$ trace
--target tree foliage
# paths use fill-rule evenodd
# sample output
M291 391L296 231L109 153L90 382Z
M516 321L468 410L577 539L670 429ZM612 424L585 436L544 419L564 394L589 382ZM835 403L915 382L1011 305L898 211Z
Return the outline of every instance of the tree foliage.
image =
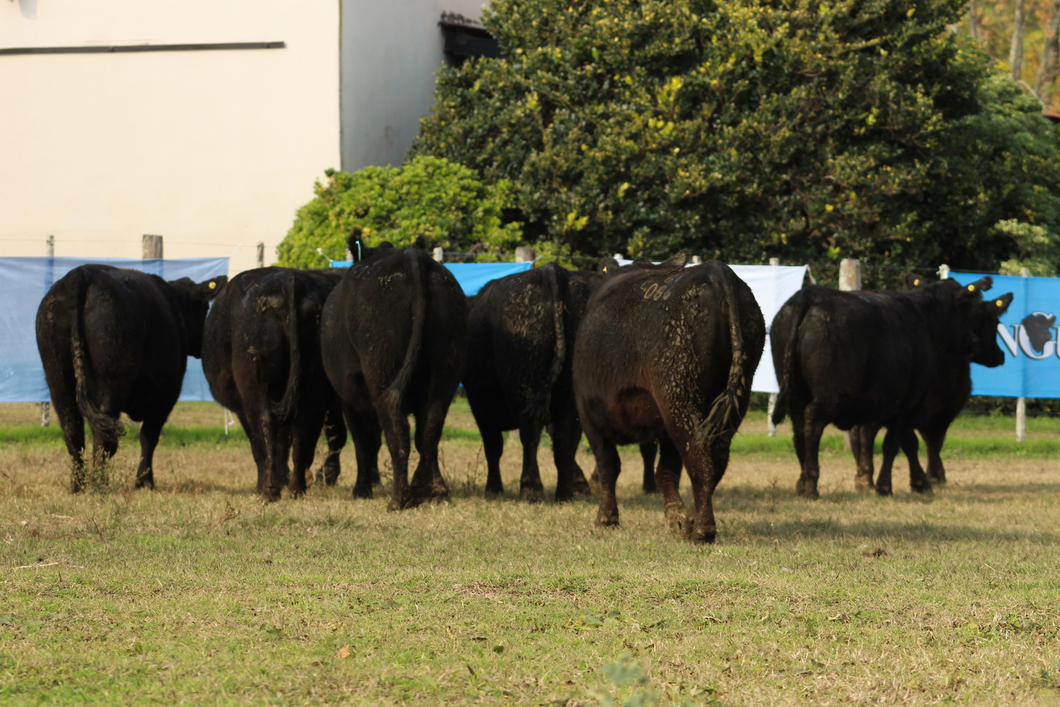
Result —
M494 0L482 20L504 49L503 59L480 59L440 73L433 112L424 121L415 152L444 157L475 169L487 183L512 182L519 219L529 237L553 239L587 255L627 250L630 255L662 256L681 248L735 262L761 262L775 255L789 262L854 257L903 266L949 263L955 267L993 268L1019 251L1011 222L1034 225L1055 241L1060 225L1056 204L1058 170L1040 157L1058 150L1057 131L1022 99L1016 84L996 78L987 58L969 39L945 31L963 11L960 0L608 0Z
M328 258L342 259L345 253L345 241L354 226L361 226L368 244L386 240L398 247L409 247L421 236L428 246L439 246L451 251L465 251L481 244L494 252L509 250L520 242L520 224L511 222L502 225L502 211L511 199L511 184L502 179L485 186L470 168L436 157L418 156L401 167L368 167L351 174L328 169L325 182L315 184L316 197L298 211L294 224L277 249L278 265L301 268L326 266L325 258L316 250L321 248Z

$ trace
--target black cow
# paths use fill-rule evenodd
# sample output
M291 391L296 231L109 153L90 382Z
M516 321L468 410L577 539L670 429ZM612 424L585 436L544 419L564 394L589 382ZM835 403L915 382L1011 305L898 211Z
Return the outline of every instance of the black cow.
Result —
M309 271L271 267L247 271L235 276L218 297L207 317L204 332L203 369L215 399L238 416L250 441L258 473L257 490L266 500L277 500L285 483L291 495L300 496L306 491L306 470L311 466L318 437L326 423L329 453L324 465L324 481L331 486L339 475L339 452L347 439L340 403L324 372L320 351L320 318L324 303L341 278L340 270ZM289 473L288 458L293 458L293 473Z
M451 273L419 248L366 247L357 228L347 242L356 260L327 300L321 322L323 360L327 375L343 402L343 408L358 454L358 478L354 490L355 497L371 497L371 481L364 454L378 450L380 430L385 434L392 461L394 480L390 510L403 509L431 499L446 499L449 493L438 463L438 447L445 418L463 371L467 332L467 306L462 291ZM409 413L416 417L416 446L421 458L408 488Z
M536 455L542 429L548 425L557 472L556 501L570 500L576 490L588 494L589 486L574 457L582 434L575 407L571 374L574 336L591 292L603 276L593 273L573 273L558 265L552 264L489 282L474 299L469 316L467 360L463 382L474 417L481 433L488 470L486 492L496 494L504 492L499 463L504 447L504 431L518 428L523 449L520 495L530 501L542 501L543 489Z
M929 410L926 423L916 429L925 441L927 460L927 477L932 482L945 483L946 477L941 452L949 426L964 407L970 395L972 385L970 364L973 360L962 354L949 354L940 360L939 369L926 399ZM851 428L851 449L859 465L855 483L858 490L870 490L873 486L872 450L879 425L867 425ZM999 317L1006 311L1010 297L993 300L981 313L996 330ZM906 435L901 445L911 464L919 464L916 454L919 446L914 436ZM919 275L907 275L906 287L910 289L926 285L931 280ZM991 283L987 280L981 280L974 286L981 291L990 290ZM885 459L883 468L890 470L892 464ZM995 357L990 363L998 362Z
M575 343L574 368L575 395L583 427L596 458L601 487L598 524L617 525L619 520L614 487L621 467L616 444L659 442L660 456L656 480L664 499L666 516L671 528L698 542L713 542L716 530L711 496L727 467L731 440L748 408L752 378L764 346L765 324L750 288L725 264L714 261L685 269L688 255L685 251L659 266L639 262L625 268L608 268L608 278L592 295ZM682 464L687 467L694 495L694 516L690 520L676 486Z
M917 461L915 428L930 427L945 405L931 402L936 389L962 385L952 370L955 361L970 361L997 367L1005 360L996 340L997 316L1009 306L1012 294L985 303L979 291L990 286L989 277L965 289L951 279L906 291L842 292L818 286L806 287L789 299L776 315L771 328L772 356L781 388L772 420L778 424L786 414L792 416L795 449L802 469L796 492L802 497L817 498L819 440L825 426L830 423L844 430L865 425L888 428L884 441L884 460L875 487L880 496L891 494L890 465L901 445L910 460L910 481L913 491L930 492L931 483ZM872 445L861 438L858 484L862 489L872 487Z
M85 265L75 268L51 287L39 306L36 321L36 337L52 402L63 430L65 443L73 461L72 492L80 491L86 482L83 454L85 443L84 426L86 419L93 435L93 463L97 478L102 478L103 464L116 453L122 429L120 413L142 424L140 432L141 457L135 486L153 488L153 455L161 430L180 393L188 356L201 356L203 326L209 304L228 279L223 276L198 284L186 278L171 282L143 272L104 265Z

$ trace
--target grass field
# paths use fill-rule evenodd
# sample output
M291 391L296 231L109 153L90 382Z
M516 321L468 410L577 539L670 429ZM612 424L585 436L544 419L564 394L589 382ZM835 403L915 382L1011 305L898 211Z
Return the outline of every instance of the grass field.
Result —
M156 492L131 489L138 454L132 429L124 440L107 489L74 496L67 493L68 469L58 430L39 427L36 405L0 407L0 704L492 704L547 705L1060 704L1060 420L1031 420L1025 444L1014 443L1011 418L961 418L951 434L945 455L950 482L926 498L909 494L904 459L896 467L893 499L854 493L853 462L836 433L825 438L819 502L794 498L797 466L786 429L769 439L763 413L751 413L734 444L732 464L716 495L718 544L697 548L667 533L659 499L640 495L637 450L625 450L619 497L621 529L595 528L595 500L527 505L517 500L518 444L512 441L504 458L505 498L484 500L485 465L466 403L456 401L442 452L453 503L388 514L385 489L369 502L351 500L352 454L337 488L311 487L305 499L263 505L252 492L255 476L246 439L236 426L227 437L216 404L180 404L156 454ZM546 488L555 481L547 447L540 453ZM591 456L582 451L579 463L590 472Z

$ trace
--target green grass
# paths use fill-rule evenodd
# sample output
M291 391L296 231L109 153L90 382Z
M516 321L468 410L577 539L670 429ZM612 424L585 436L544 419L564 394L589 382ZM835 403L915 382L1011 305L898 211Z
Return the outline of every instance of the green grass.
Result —
M959 420L946 447L948 483L926 498L907 492L900 458L893 499L854 493L852 461L837 433L826 436L819 502L802 501L793 494L797 468L787 433L769 439L753 414L734 445L731 466L715 497L720 532L716 546L694 547L666 532L659 500L639 494L639 457L625 449L618 530L596 528L594 500L528 505L516 499L520 445L509 442L503 468L507 492L501 499L483 499L484 463L465 406L455 406L442 452L454 502L387 514L385 492L370 501L351 500L352 454L337 488L311 487L306 499L263 505L252 492L254 473L245 437L185 416L188 427L169 427L157 455L157 492L134 492L131 481L138 455L132 430L123 440L108 489L70 496L61 440L53 431L0 440L0 704L501 704L540 705L643 704L1060 704L1060 513L1060 432L1035 429L1022 447L1011 439L1011 420ZM539 455L546 487L555 482L549 453ZM578 460L588 472L592 459L582 451Z

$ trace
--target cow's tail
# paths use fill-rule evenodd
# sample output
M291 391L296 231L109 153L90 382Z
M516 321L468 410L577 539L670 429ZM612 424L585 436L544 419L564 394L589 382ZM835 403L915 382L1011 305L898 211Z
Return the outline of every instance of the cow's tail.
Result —
M71 272L75 279L73 286L74 301L71 313L71 341L72 361L75 380L75 398L78 409L84 417L95 435L100 435L104 439L117 439L123 432L123 427L119 419L105 414L92 398L88 390L87 349L85 336L84 315L88 287L91 283L91 277L85 270L78 268Z
M743 418L749 401L749 391L754 371L749 369L749 357L744 345L744 335L741 323L741 312L735 289L736 275L730 271L725 271L723 279L723 289L726 312L729 322L730 343L732 355L726 388L714 401L706 417L697 430L697 436L702 444L719 437L730 436L735 433Z
M542 271L549 298L548 307L553 320L554 338L553 357L546 382L536 393L524 413L532 419L546 425L550 418L551 394L563 370L566 358L567 348L564 323L564 294L558 271L558 266L546 265Z
M297 283L294 277L288 277L283 288L286 302L286 316L281 318L285 323L285 334L288 340L289 350L289 362L288 375L283 397L278 401L271 403L273 414L282 425L291 421L297 411L297 404L298 384L301 374L300 347L299 342L299 311L297 295Z
M812 303L811 299L807 295L801 294L792 299L794 310L789 317L789 336L784 350L780 368L776 373L779 388L772 415L773 424L781 424L788 412L792 371L794 370L796 350L798 342L798 331L804 318ZM777 332L773 331L771 335L776 339Z
M409 265L410 283L412 290L412 327L409 341L405 356L397 375L385 392L385 405L391 420L396 420L401 416L405 395L411 381L422 348L427 315L428 281L431 272L421 264L422 251L410 249L405 251L404 257Z

